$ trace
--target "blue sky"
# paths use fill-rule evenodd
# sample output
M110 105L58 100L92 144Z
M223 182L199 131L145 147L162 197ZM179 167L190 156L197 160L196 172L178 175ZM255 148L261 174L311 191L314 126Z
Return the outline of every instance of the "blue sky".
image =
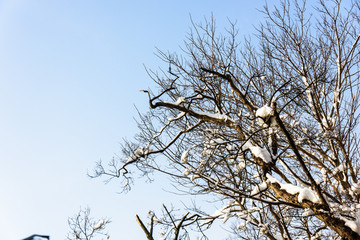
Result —
M135 213L145 217L148 209L160 209L162 202L180 205L176 196L161 189L172 189L159 181L149 184L140 179L129 194L118 194L120 187L115 181L106 185L99 179L91 180L86 175L97 160L109 161L119 150L119 145L123 137L131 138L136 132L136 125L133 119L136 115L135 104L142 112L147 110L147 97L138 90L154 86L144 69L143 64L151 68L157 68L161 63L154 55L155 47L173 52L178 51L191 24L189 15L197 22L214 14L220 28L226 26L227 18L238 21L241 33L249 35L262 16L256 9L262 7L265 1L240 1L236 0L222 1L123 1L65 0L61 1L37 0L0 0L0 192L0 240L19 240L35 233L51 235L51 239L64 239L68 230L67 218L78 212L80 206L89 206L94 216L108 216L113 220L108 229L112 239L145 239L135 220Z

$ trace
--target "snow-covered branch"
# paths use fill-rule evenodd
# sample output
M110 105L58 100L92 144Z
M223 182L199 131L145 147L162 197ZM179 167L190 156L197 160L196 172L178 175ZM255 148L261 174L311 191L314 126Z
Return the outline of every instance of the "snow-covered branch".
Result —
M170 211L165 213L166 219L151 218L150 225L160 224L166 228L163 237L169 239L178 238L180 233L189 226L195 226L200 233L218 220L225 225L234 225L233 231L241 238L258 239L360 239L360 188L359 184L360 164L360 136L357 129L360 122L360 55L359 51L360 27L360 4L354 4L348 10L343 7L343 1L328 1L320 0L314 8L306 1L284 0L274 7L265 6L263 12L268 19L258 29L256 47L247 39L241 45L238 41L236 24L230 22L230 29L224 34L218 32L213 19L202 24L194 25L180 54L159 51L158 55L170 71L148 72L157 85L157 92L147 91L150 109L148 113L140 114L139 132L134 141L126 141L122 148L122 155L110 163L110 169L99 163L95 176L117 177L124 182L124 187L128 189L135 173L146 176L154 170L173 179L175 191L192 195L209 195L220 207L213 215L195 207L177 218ZM152 230L143 225L143 229L147 236L153 236Z

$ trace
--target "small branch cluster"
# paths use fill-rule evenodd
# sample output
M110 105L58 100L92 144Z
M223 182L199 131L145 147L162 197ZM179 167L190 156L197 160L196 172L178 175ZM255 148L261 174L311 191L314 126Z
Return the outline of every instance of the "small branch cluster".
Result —
M159 218L151 211L149 212L150 218L149 228L146 227L138 215L136 215L136 219L138 223L144 232L148 240L154 240L154 229L156 225L162 225L162 230L160 233L162 239L167 239L176 240L183 239L181 240L191 239L187 228L196 225L198 230L201 234L200 240L204 239L205 240L209 239L203 234L200 224L201 220L202 220L198 214L191 214L188 212L180 217L181 218L176 218L174 214L173 215L173 210L169 210L164 204L163 207L163 217Z
M105 231L106 226L110 223L110 220L106 218L103 218L96 220L90 217L90 208L83 209L85 210L80 209L79 213L72 217L68 219L68 223L70 230L67 236L67 240L82 240L101 239L109 239L110 235Z

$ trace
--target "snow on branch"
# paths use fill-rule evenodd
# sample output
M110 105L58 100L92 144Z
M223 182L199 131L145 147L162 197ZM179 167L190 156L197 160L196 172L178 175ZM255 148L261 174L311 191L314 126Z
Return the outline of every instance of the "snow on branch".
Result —
M360 121L360 98L359 94L360 76L359 42L360 36L359 3L345 9L341 1L319 1L315 7L309 7L312 2L284 1L272 8L265 6L264 12L268 20L259 27L257 46L248 41L239 44L235 24L230 23L230 29L224 34L218 34L213 20L196 25L186 40L182 54L158 51L158 55L169 69L151 72L150 76L157 85L159 92L156 96L150 91L143 91L148 94L150 109L147 114L141 116L140 132L133 142L126 142L123 149L123 158L111 162L109 172L99 163L96 174L123 179L127 187L133 172L128 172L127 167L134 166L144 177L154 170L167 175L175 182L174 186L179 192L194 195L210 195L221 207L226 199L230 202L210 215L196 209L204 217L197 221L189 220L190 215L183 215L189 223L210 225L218 219L225 225L234 223L233 231L241 237L252 239L274 239L341 238L351 240L359 239L360 176L360 136L357 131ZM166 234L178 228L181 218L172 221L167 213L169 230Z
M269 174L266 175L267 179L267 182L270 183L275 183L279 185L280 185L280 190L284 190L288 193L292 195L297 195L297 200L299 203L303 203L304 200L307 200L315 204L320 204L320 201L317 195L314 191L310 189L305 187L301 187L291 184L284 184L279 181L273 177Z

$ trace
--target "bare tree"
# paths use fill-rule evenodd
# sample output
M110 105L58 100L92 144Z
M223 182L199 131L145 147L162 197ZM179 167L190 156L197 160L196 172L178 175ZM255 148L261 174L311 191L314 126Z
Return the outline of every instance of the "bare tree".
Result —
M79 240L104 239L108 239L110 238L109 234L105 232L105 229L110 220L106 218L103 218L96 220L90 217L90 208L83 209L85 210L80 209L79 213L72 217L68 219L68 223L70 230L67 236L67 240Z
M157 217L155 213L152 211L149 212L150 220L149 227L148 229L138 215L136 215L136 219L138 223L144 232L148 240L155 240L154 233L154 229L156 225L160 225L163 231L160 231L161 239L166 239L177 240L181 239L183 240L190 239L190 235L187 228L194 226L194 225L201 234L201 236L196 239L202 240L206 240L208 239L202 231L198 221L201 217L197 214L191 214L188 212L180 217L178 219L175 215L173 209L169 210L164 204L163 209L162 217Z
M213 20L194 26L187 38L182 55L159 51L158 55L170 69L162 72L148 71L158 88L156 92L145 90L149 97L150 112L140 115L139 133L133 142L125 142L122 149L125 157L110 163L110 169L98 164L94 176L116 177L124 181L124 188L128 189L132 180L131 169L146 175L154 171L169 175L177 184L178 189L194 195L203 194L215 195L220 200L228 202L214 214L198 212L197 222L204 229L217 219L235 219L238 223L234 230L240 239L360 239L359 131L359 71L360 7L358 2L335 0L330 1L320 0L314 7L303 1L283 0L276 8L264 7L265 22L257 28L254 42L246 39L241 45L238 41L238 31L235 24L231 23L225 34L218 33Z

